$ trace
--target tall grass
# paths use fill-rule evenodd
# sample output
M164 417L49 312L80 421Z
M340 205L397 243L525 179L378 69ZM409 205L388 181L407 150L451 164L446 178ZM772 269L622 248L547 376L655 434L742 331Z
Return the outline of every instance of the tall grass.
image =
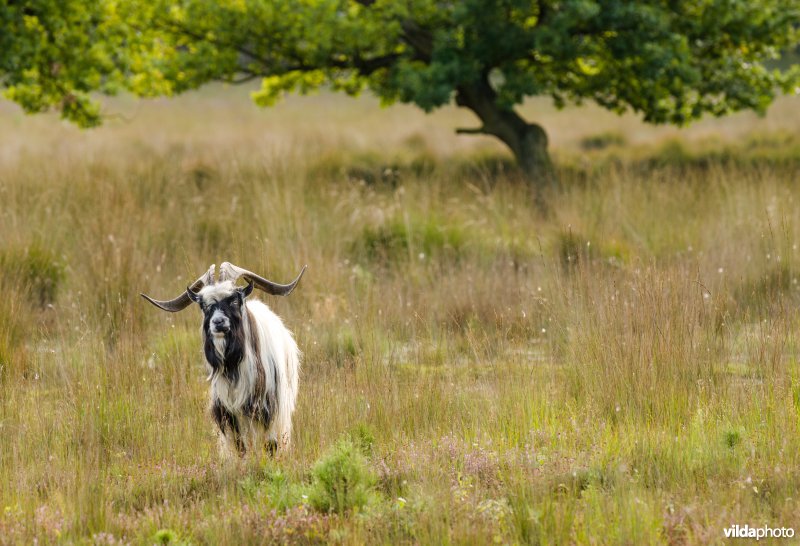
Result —
M659 132L644 140L628 117L617 130L596 111L582 133L555 139L564 189L544 197L546 212L496 149L427 135L428 119L391 111L381 118L361 102L318 120L333 99L321 97L304 112L294 103L267 115L219 92L144 106L133 122L83 134L43 117L19 122L11 112L0 125L21 127L14 154L0 156L0 463L0 543L282 543L717 543L730 524L789 526L798 513L800 374L797 364L799 208L794 175L799 142L776 129L771 117L750 144L707 139L708 124L669 142ZM293 450L273 460L219 461L207 404L197 310L164 315L142 301L138 292L171 298L210 264L227 260L285 281L307 262L310 270L292 297L268 301L294 331L304 355ZM731 120L740 133L754 121ZM397 133L386 136L384 126L393 119ZM206 111L208 126L192 116Z

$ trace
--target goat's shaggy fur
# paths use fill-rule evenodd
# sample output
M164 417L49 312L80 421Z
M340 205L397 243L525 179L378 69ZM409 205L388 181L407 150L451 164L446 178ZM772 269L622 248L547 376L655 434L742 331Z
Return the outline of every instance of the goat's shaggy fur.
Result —
M220 430L222 454L243 453L265 447L271 450L288 448L291 438L292 418L297 393L300 362L300 353L291 333L276 314L264 302L247 298L250 290L236 287L231 280L203 287L194 300L201 305L205 316L203 326L204 347L211 385L211 412ZM223 332L215 330L215 320L229 328Z

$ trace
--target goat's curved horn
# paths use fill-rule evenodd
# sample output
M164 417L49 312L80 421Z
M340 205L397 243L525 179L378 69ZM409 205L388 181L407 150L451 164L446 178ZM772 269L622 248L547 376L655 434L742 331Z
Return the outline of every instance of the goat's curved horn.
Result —
M238 278L242 277L253 283L259 289L271 295L285 296L290 294L297 285L308 266L304 266L296 278L290 284L278 284L268 280L252 272L232 264L228 262L224 262L220 267L220 280L230 280L235 282Z
M165 311L172 312L181 311L190 305L192 301L187 292L183 292L181 295L171 300L163 300L165 301L156 300L142 293L141 296L154 305ZM205 273L189 286L189 289L194 292L198 292L206 285L214 284L214 278L215 264L212 264L206 273Z

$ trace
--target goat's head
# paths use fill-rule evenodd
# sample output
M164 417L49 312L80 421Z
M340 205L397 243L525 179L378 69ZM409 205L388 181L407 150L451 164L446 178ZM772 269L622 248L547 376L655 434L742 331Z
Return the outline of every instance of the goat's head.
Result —
M224 369L227 373L235 374L237 366L242 356L245 342L243 324L245 313L245 300L256 287L271 295L287 296L297 286L306 268L305 265L299 275L289 284L277 284L249 271L226 262L220 266L220 277L218 281L214 277L215 265L211 265L209 269L180 295L172 300L155 300L144 294L141 294L146 300L163 310L170 312L176 312L186 308L193 302L198 303L204 314L203 329L206 358L214 371ZM241 277L249 283L244 287L237 287L235 283Z
M236 287L232 281L224 281L215 284L206 286L196 293L188 288L186 293L190 299L199 305L204 315L203 331L207 337L223 338L231 332L239 331L241 324L245 298L253 292L254 282L249 282L247 286L243 288Z

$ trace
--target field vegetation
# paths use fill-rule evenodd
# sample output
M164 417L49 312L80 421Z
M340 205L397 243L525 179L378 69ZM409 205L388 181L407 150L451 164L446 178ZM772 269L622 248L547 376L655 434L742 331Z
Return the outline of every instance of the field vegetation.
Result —
M50 117L26 118L11 104L0 105L0 543L153 544L335 543L348 544L716 544L730 525L789 527L800 521L800 367L798 361L800 282L800 142L796 99L781 99L764 120L743 114L683 130L645 127L634 117L617 117L589 107L555 112L543 101L526 104L549 129L562 189L535 197L497 143L452 135L449 129L470 119L453 109L427 117L409 108L378 109L374 101L321 96L294 99L273 110L258 111L241 91L216 88L176 99L133 104L122 98L106 105L116 115L102 128L83 133ZM307 262L310 270L290 298L268 300L295 333L304 356L293 448L275 459L257 455L231 464L220 460L207 400L197 309L169 316L147 305L138 293L171 298L210 265L227 260L286 282Z

